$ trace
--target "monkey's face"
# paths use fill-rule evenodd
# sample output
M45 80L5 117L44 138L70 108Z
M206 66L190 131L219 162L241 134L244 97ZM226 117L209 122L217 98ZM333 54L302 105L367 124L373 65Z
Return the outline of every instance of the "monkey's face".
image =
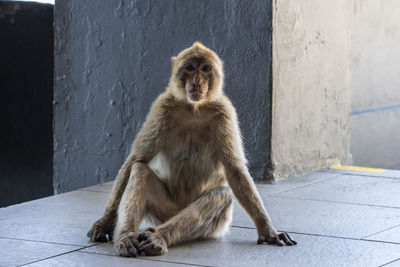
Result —
M187 60L182 66L181 73L181 79L180 79L183 83L186 95L188 100L192 102L197 102L203 100L207 98L207 94L213 79L214 71L212 64L201 58L194 57Z

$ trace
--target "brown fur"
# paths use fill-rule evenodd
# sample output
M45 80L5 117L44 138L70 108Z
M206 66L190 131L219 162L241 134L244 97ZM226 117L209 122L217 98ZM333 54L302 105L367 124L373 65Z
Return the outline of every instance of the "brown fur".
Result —
M92 241L104 241L107 234L115 239L114 246L118 254L125 256L135 256L140 253L147 255L157 255L166 253L169 246L185 241L200 238L217 237L227 231L232 215L232 191L256 224L260 242L282 245L281 240L288 245L297 244L285 233L278 233L273 227L246 166L246 162L236 112L230 101L223 92L223 63L215 53L197 42L191 47L181 52L177 57L172 59L172 74L167 90L156 99L142 128L132 146L131 152L117 176L110 201L102 218L94 224L88 235ZM145 217L155 224L156 229L139 233L139 224Z

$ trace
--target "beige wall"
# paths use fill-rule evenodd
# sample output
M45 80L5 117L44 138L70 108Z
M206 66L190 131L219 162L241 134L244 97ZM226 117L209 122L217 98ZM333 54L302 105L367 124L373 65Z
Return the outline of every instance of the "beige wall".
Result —
M352 49L352 70L353 74L352 81L352 110L358 110L400 103L400 0L354 0L353 12Z
M271 154L274 178L278 179L321 168L341 162L345 163L350 161L349 147L350 137L350 126L349 115L350 111L351 47L351 22L353 5L351 0L310 0L306 1L284 0L274 0L273 19L273 79L272 102L272 127Z
M375 111L352 116L351 152L353 156L354 164L364 166L386 168L400 169L400 108L384 110L378 108L400 104L400 0L355 0L353 7L352 50L352 111L363 111L378 107Z

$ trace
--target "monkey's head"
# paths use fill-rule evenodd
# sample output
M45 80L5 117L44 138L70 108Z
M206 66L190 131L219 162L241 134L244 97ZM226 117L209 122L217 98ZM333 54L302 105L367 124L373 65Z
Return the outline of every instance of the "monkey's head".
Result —
M191 103L198 103L215 99L221 94L223 85L223 63L216 53L206 47L199 42L195 42L192 47L186 49L179 53L177 57L172 57L172 74L169 87L168 88L176 98L187 101Z

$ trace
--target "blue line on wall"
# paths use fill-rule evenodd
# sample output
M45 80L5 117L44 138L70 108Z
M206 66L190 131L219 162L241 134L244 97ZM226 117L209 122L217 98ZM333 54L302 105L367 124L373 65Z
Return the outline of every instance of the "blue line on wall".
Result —
M353 116L357 116L366 114L371 113L373 113L385 111L396 109L398 109L400 108L400 104L396 104L394 105L384 106L368 109L358 111L354 111L350 114Z

